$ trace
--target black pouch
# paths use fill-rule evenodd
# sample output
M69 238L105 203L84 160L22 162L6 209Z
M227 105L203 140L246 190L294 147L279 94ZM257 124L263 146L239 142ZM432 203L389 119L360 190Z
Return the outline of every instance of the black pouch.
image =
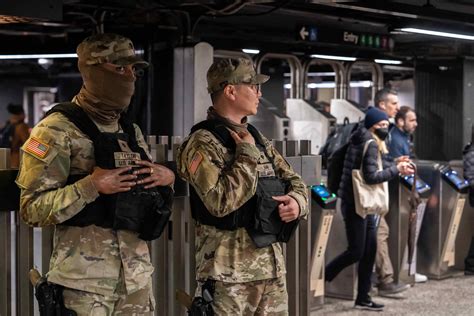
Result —
M117 231L121 229L134 231L139 233L139 238L147 241L159 238L167 224L171 215L173 196L173 190L169 187L154 187L146 190L143 185L137 185L129 191L117 194L115 202L115 212L113 228ZM141 175L142 179L146 175Z
M170 217L171 217L173 197L173 190L169 187L157 187L155 192L159 193L160 198L153 199L150 203L151 207L147 208L145 218L140 232L139 237L144 240L153 240L159 238L168 223Z
M247 227L247 232L257 248L260 248L268 246L276 242L288 242L296 229L299 222L299 218L289 223L285 223L281 220L278 209L279 202L273 199L272 196L278 196L285 195L288 190L288 183L275 177L271 177L269 178L260 178L258 182L256 191L257 203L254 219L249 227Z
M278 210L279 202L273 199L272 196L277 196L284 195L286 190L285 184L279 179L271 177L273 178L267 178L259 179L256 192L257 200L256 210L258 210L255 215L255 221L254 226L255 230L268 234L272 234L277 235L281 230L283 223L280 218Z

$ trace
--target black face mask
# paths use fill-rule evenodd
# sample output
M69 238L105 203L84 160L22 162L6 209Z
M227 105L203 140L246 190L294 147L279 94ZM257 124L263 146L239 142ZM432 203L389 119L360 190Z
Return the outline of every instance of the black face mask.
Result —
M379 128L374 131L375 135L377 135L381 140L385 140L388 135L389 131L388 132L388 128Z

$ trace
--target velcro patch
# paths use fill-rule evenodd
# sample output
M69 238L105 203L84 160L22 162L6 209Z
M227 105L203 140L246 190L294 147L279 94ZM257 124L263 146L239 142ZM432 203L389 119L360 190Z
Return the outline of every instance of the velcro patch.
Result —
M203 157L201 153L200 152L196 152L193 157L190 163L189 164L188 169L191 174L194 175L203 159Z
M138 167L140 166L136 164L136 161L141 160L140 155L139 153L131 152L114 152L115 166L115 167L119 168L120 167L131 166Z
M28 140L28 142L24 148L25 151L33 155L34 156L42 159L45 158L49 151L50 147L49 145L42 141L36 138L32 137Z

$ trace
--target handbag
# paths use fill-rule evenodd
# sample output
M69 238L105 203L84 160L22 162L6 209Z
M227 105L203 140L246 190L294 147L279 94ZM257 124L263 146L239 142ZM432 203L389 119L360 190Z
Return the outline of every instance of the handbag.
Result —
M366 153L369 143L375 140L371 139L366 142L364 146L360 168L352 170L352 178L355 207L356 213L364 219L367 215L385 215L388 211L388 186L386 182L375 184L367 184L364 179L362 170L364 157ZM377 160L379 166L379 170L383 170L381 156L379 152Z

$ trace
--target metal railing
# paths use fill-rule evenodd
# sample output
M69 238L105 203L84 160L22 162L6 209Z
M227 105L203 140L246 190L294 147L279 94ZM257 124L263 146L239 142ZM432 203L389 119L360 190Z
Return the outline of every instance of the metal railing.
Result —
M0 315L19 315L23 316L38 315L37 309L28 275L29 270L35 266L44 274L48 270L52 244L53 228L31 228L22 222L17 211L11 211L11 206L4 202L0 208L0 252L5 255L0 257ZM176 289L184 290L192 296L196 287L195 274L194 239L194 223L191 217L187 184L177 178L175 185L175 196L172 219L160 238L149 243L152 261L155 268L153 276L153 287L157 305L155 315L185 315L185 308L175 300ZM301 221L293 239L284 247L286 257L290 315L310 315L312 296L310 289L312 248L311 239L311 213L306 221ZM288 153L286 158L295 170L303 176L306 183L313 184L320 181L320 160L318 156L300 155L300 149L311 148L304 142L289 141L279 143L280 151ZM181 137L171 137L168 145L168 137L164 136L156 137L150 135L147 139L156 162L173 161L177 147L181 141ZM18 170L0 170L0 179L9 179L6 185L16 187L14 181Z

